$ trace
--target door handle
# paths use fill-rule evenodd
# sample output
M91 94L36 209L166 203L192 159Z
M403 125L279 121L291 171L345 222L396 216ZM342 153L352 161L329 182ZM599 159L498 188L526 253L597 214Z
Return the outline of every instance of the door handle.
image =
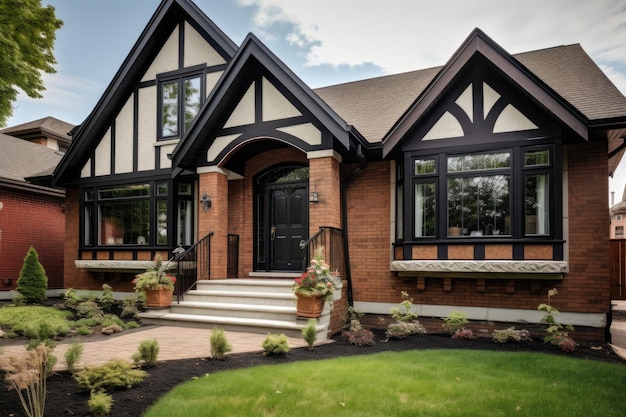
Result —
M272 225L271 230L271 240L275 240L276 228L274 225Z

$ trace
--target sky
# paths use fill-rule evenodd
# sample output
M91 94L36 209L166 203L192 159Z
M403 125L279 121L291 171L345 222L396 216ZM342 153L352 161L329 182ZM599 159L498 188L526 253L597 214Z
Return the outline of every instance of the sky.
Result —
M579 43L622 93L626 95L626 0L527 0L523 1L489 0L386 0L194 0L198 7L239 46L249 32L254 33L310 87L314 88L379 76L444 65L473 29L478 27L511 54L563 45ZM34 100L23 95L19 96L8 124L12 126L48 116L79 125L89 114L112 79L158 6L161 0L41 0L42 4L55 6L57 18L64 21L55 41L56 74L44 74L45 93L43 99ZM609 186L615 193L615 202L621 201L626 179L626 161L622 161Z

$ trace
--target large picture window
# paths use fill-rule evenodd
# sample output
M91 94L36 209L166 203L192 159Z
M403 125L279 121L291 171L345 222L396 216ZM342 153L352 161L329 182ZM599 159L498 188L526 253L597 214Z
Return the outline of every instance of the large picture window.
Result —
M191 122L198 113L202 103L203 93L203 79L202 72L190 75L164 78L160 80L160 104L161 114L160 121L161 129L160 133L162 138L169 138L182 136L189 126Z
M150 246L161 246L169 244L168 228L169 228L170 185L168 181L153 181L143 183L97 187L83 189L83 246L125 246L129 245Z
M453 153L409 157L403 162L411 167L404 172L411 173L409 194L405 193L408 181L398 181L396 204L411 210L412 216L403 216L403 221L398 220L399 225L410 221L411 225L404 225L404 233L410 229L413 239L512 238L554 237L554 223L551 219L555 211L555 186L554 147L550 145L529 147L515 147L493 151ZM410 197L410 205L403 202ZM398 238L402 241L402 233L398 233Z

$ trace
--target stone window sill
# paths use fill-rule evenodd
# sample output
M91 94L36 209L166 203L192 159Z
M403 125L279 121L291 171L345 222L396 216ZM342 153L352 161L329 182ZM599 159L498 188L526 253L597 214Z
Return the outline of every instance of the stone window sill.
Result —
M154 267L154 261L118 260L75 260L75 266L80 269L85 269L94 272L120 272L137 273L142 272L151 267ZM177 266L176 262L170 262L167 268L168 270L175 269Z
M405 260L405 261L391 261L391 271L398 272L398 276L427 277L465 278L538 279L549 279L562 280L568 266L566 261L536 261L526 260L522 261L494 260Z

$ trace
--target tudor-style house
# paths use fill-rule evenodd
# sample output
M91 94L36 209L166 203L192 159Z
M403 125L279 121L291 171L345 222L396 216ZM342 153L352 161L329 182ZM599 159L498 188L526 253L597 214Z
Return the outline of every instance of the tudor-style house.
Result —
M121 292L132 290L131 279L159 252L167 259L178 246L193 252L206 245L209 259L178 260L178 265L192 265L199 282L168 309L152 314L152 320L185 320L212 325L234 326L246 317L264 330L296 326L293 301L275 309L264 302L285 287L290 296L292 277L302 271L313 247L321 247L345 284L336 301L329 330L338 331L345 307L350 303L362 312L383 315L399 303L401 291L408 291L420 316L445 317L453 310L464 310L472 320L504 326L517 322L538 323L542 316L536 305L546 301L547 289L558 288L555 302L564 320L589 338L604 339L609 309L607 179L620 161L626 129L626 99L578 44L511 55L477 28L443 66L312 90L252 33L236 46L191 0L163 0L93 111L74 132L72 145L54 173L55 183L66 187L65 287L98 290L105 281ZM229 285L267 287L252 301L206 300L211 291L223 295ZM285 327L276 324L277 318L259 318L267 312L287 315Z

